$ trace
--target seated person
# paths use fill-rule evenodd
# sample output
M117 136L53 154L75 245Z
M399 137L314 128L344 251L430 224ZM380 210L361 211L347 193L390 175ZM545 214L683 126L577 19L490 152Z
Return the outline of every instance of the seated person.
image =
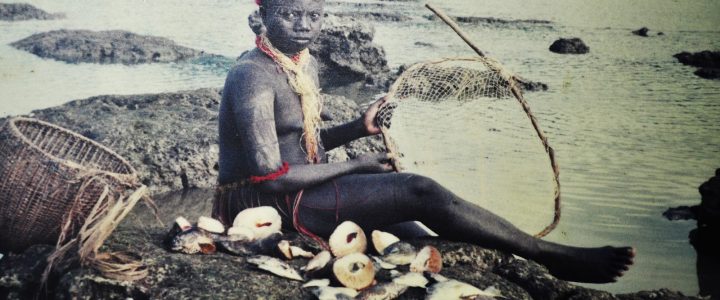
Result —
M327 238L338 224L345 220L351 220L367 231L415 220L422 222L444 239L471 243L512 253L545 265L554 276L565 280L602 283L615 281L632 263L635 249L628 247L583 248L566 246L538 239L523 232L502 218L457 196L431 179L410 173L394 173L387 154L369 154L344 162L328 163L324 152L361 137L378 134L380 130L374 120L378 109L384 104L382 99L370 106L361 118L343 125L320 130L322 104L318 86L318 63L309 53L307 48L319 35L323 18L324 0L262 0L259 11L266 29L257 36L257 47L244 55L229 73L225 84L219 116L220 154L219 184L212 214L226 224L231 223L238 212L249 207L268 205L278 209L289 229L291 224L302 233Z

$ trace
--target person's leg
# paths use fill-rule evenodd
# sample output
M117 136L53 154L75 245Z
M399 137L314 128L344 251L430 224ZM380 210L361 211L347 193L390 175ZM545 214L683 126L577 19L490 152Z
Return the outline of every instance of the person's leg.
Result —
M321 236L328 237L338 223L349 219L368 231L383 228L396 223L418 220L446 239L471 243L486 247L509 252L538 262L548 267L552 274L562 279L587 282L612 282L632 263L633 249L628 247L581 248L565 246L535 238L523 232L504 219L476 205L461 199L432 180L421 176L404 173L388 173L386 174L363 174L344 176L336 179L334 183L327 183L305 191L300 206L300 219L307 228Z

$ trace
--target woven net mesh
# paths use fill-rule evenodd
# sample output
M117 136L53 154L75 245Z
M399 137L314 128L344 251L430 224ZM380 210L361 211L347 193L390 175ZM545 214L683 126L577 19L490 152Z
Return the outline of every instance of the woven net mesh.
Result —
M381 127L388 151L396 157L396 167L431 177L456 192L456 186L462 197L497 211L498 205L475 199L484 197L498 196L494 201L508 202L518 198L535 199L529 209L544 209L550 218L554 212L559 220L559 205L552 211L553 199L559 204L559 186L557 169L552 153L542 132L537 125L517 85L515 77L491 58L478 56L466 58L451 58L418 63L410 67L397 79L388 92L387 102L378 113L376 121ZM515 223L527 221L527 211L514 209L515 218L501 213ZM548 223L543 219L519 227L529 231L537 230ZM538 236L546 235L556 225L555 220L552 225L547 227ZM520 100L525 113L518 106L512 99ZM551 163L547 163L549 154Z

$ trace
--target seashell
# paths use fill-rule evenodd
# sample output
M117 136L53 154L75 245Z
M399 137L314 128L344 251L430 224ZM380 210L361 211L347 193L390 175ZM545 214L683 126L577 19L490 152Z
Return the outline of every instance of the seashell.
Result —
M328 279L313 279L315 280L311 280L302 285L303 288L316 287L325 287L330 285L330 280Z
M378 254L382 254L385 248L394 243L401 240L393 234L377 230L374 230L371 234L373 245Z
M261 206L259 207L249 208L242 211L236 215L233 223L233 227L244 227L252 230L256 239L262 239L275 233L280 231L281 227L281 218L276 209L270 206Z
M231 241L251 241L255 240L254 232L250 229L245 227L230 227L227 231L227 239Z
M362 290L356 298L362 300L386 300L395 299L398 297L408 289L408 286L403 285L393 282L384 282L379 284L372 286L366 289Z
M466 299L470 298L475 299L482 299L493 298L501 296L494 287L489 288L484 291L471 285L454 279L451 279L446 281L435 283L427 289L427 295L426 299L432 300L449 299Z
M385 248L383 253L382 260L388 263L399 265L405 265L409 264L413 261L417 254L417 252L414 247L410 244L402 241L399 241Z
M364 253L367 245L367 240L363 230L358 225L351 221L345 221L339 225L331 235L329 239L329 245L333 254L337 257L341 257L353 253Z
M293 254L290 247L290 242L286 240L281 240L277 245L279 251L283 256L285 259L290 260L293 258Z
M337 259L333 265L333 273L338 282L340 282L343 286L354 289L362 289L371 285L374 280L375 272L371 259L364 254L360 253L352 253Z
M181 230L182 231L186 231L191 229L192 227L191 223L185 218L181 216L179 216L175 219L175 223Z
M212 233L221 234L225 232L225 229L223 224L219 221L210 217L200 216L198 220L197 227Z
M314 258L314 254L299 247L295 246L291 246L290 249L293 256L294 257Z
M392 279L392 281L396 283L410 287L414 287L425 288L430 281L421 273L409 272L410 273L403 274Z
M319 300L326 300L349 299L354 299L359 293L355 290L350 288L342 287L335 287L327 286L325 287L317 287L313 289L313 292Z
M415 258L410 265L410 272L417 272L421 273L427 271L433 273L439 273L442 268L442 257L439 251L435 247L431 246L425 246L420 250Z
M254 256L247 259L247 262L256 265L260 269L270 272L278 276L294 280L303 281L303 279L297 271L293 267L286 263L276 258L268 256L262 255L257 255L259 256Z

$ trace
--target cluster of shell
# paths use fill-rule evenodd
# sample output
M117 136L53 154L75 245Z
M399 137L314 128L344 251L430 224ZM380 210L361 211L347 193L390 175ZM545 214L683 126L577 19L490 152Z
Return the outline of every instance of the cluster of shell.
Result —
M178 217L167 237L166 242L170 250L189 254L202 253L214 253L218 248L231 254L248 257L247 262L278 276L299 281L306 281L302 288L309 288L320 299L395 299L409 288L421 288L427 291L427 299L489 299L501 296L499 292L492 287L482 290L463 282L446 278L438 273L442 270L442 256L435 247L426 246L419 250L389 233L376 230L372 232L372 240L377 256L366 254L368 240L362 229L350 220L339 225L329 238L330 251L324 250L314 254L299 247L291 245L289 241L282 239L280 216L273 207L263 206L244 210L237 215L232 226L226 230L220 222L212 218L200 217L196 225L191 225L184 217ZM299 257L309 258L307 265L297 270L285 261ZM391 280L382 282L376 281L376 274L382 270L389 271ZM398 270L410 270L405 273Z

